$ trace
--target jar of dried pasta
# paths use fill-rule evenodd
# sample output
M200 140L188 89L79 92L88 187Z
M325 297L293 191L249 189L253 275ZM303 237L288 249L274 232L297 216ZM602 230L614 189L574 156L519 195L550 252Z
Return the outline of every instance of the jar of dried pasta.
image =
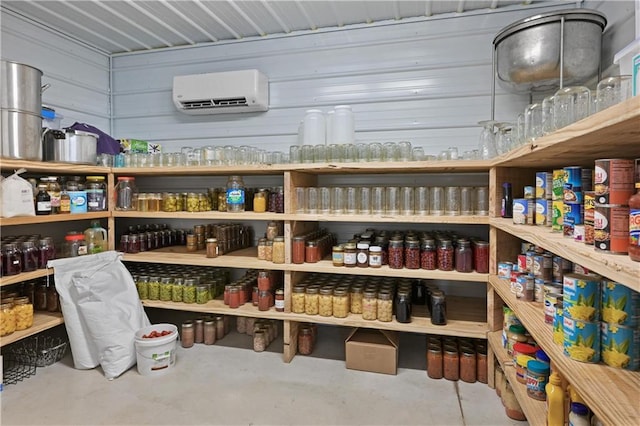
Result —
M297 285L293 287L291 302L291 309L292 313L305 313L305 292L306 288L302 285Z
M362 318L366 320L377 320L377 292L374 290L365 290L363 294L362 305Z
M333 287L322 287L319 293L318 304L319 306L318 311L319 315L327 317L332 316L333 292Z
M378 293L377 306L377 320L385 322L391 322L393 315L393 309L392 307L393 303L392 298L392 293L387 291L381 291Z
M349 304L349 295L347 289L343 288L336 288L333 292L333 304L332 308L333 312L333 316L337 318L343 318L347 317L350 309Z
M3 336L11 334L16 330L16 320L14 311L12 303L2 303L0 306L0 336Z
M363 295L364 287L360 285L351 285L349 292L350 292L349 296L350 302L350 312L356 314L362 314Z
M305 292L305 314L310 315L317 315L319 311L319 303L318 305L319 297L319 290L318 286L307 286Z
M19 297L14 299L13 304L14 304L13 309L15 317L16 330L24 330L31 327L33 324L33 306L28 297Z

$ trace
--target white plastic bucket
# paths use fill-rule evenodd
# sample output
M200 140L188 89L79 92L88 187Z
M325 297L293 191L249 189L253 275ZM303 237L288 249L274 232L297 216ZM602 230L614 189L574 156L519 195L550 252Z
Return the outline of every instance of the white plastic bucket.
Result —
M171 324L155 324L138 330L135 334L135 342L137 365L137 369L140 374L144 376L155 376L164 374L169 371L175 363L178 333L176 325ZM153 331L161 332L166 330L172 333L165 336L153 338L144 338L141 336L150 334Z

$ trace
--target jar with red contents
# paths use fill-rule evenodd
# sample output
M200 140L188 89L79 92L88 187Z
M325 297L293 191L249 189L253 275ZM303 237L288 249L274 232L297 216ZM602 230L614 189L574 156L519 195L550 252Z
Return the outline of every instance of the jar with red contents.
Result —
M457 247L455 251L455 269L459 272L468 273L473 271L473 262L471 244L469 240L463 239L457 239Z
M258 300L258 307L259 311L268 311L270 307L271 303L270 304L271 300L270 293L268 290L261 290L259 291Z
M388 264L390 269L402 269L404 265L404 246L403 241L398 239L394 239L389 241L388 258Z
M451 240L444 239L439 241L439 243L437 251L438 269L444 271L453 271L454 267L454 250L453 245Z
M228 302L229 308L238 308L240 305L240 287L236 285L230 285L228 291Z
M419 241L415 240L409 240L405 242L404 264L407 269L420 269L420 248Z
M260 271L258 274L257 282L257 286L259 291L268 290L270 290L272 284L271 275L270 271Z
M259 291L258 286L253 286L252 297L252 305L254 306L258 306L258 299Z
M297 236L292 238L292 264L301 264L305 262L305 237L301 236Z
M427 239L422 242L421 250L420 254L421 258L420 261L420 265L421 269L430 270L435 270L437 267L437 253L436 249L435 240L431 239Z
M305 263L317 263L320 259L319 252L319 248L316 240L311 240L306 242L305 247Z
M475 241L473 245L473 252L474 268L476 272L481 273L489 273L489 243L486 241Z

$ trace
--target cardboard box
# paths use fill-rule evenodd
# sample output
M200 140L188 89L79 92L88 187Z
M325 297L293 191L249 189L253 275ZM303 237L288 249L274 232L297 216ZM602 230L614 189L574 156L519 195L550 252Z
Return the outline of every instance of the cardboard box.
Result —
M399 337L397 333L392 331L368 329L364 328L357 328L353 330L345 341L346 351L346 368L351 369L396 375L397 371Z

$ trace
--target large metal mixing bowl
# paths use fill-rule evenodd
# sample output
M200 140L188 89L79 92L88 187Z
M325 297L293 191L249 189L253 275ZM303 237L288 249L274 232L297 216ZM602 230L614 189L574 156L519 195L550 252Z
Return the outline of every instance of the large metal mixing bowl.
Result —
M600 65L602 32L607 22L605 16L596 11L585 9L570 9L536 15L516 22L501 30L494 40L494 69L499 85L510 92L521 93L550 91L563 86L581 84L598 74Z

